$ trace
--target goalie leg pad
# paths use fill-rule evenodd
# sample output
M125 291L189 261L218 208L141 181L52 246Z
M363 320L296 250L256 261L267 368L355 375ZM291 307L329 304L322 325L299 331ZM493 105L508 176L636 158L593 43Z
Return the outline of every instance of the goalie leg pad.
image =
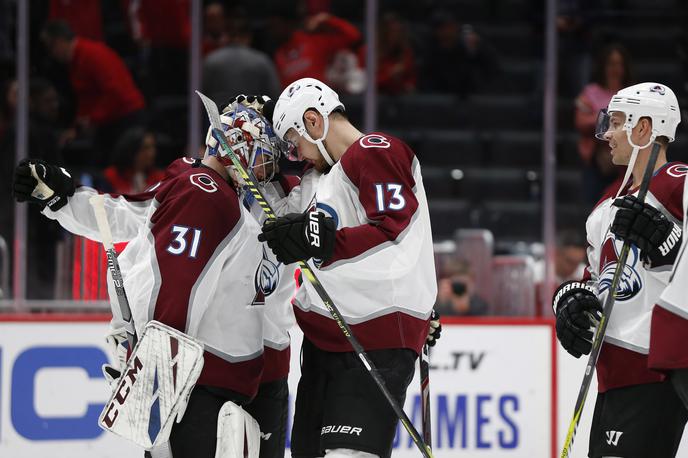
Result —
M260 442L261 438L259 425L255 419L235 403L228 401L222 407L218 416L217 443L217 448L215 458L259 458Z
M184 409L190 393L200 375L203 365L203 346L187 335L156 321L152 321L147 324L141 337L129 359L126 367L112 395L99 418L99 425L103 428L127 439L148 450L167 442L175 419Z

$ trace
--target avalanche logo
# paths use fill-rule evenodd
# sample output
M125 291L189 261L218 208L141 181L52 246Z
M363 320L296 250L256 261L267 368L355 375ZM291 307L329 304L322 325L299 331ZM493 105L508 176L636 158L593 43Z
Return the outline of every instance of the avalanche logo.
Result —
M252 302L253 305L265 305L265 298L273 293L276 289L280 278L279 263L275 263L270 259L264 245L263 248L263 258L254 276L254 285L256 293Z
M655 92L663 96L664 94L665 96L665 89L663 86L659 85L656 85L651 88L650 87L650 92Z
M294 84L290 87L289 87L287 96L291 98L294 93L294 92L301 88L299 84Z
M671 176L674 177L679 178L688 175L688 166L687 166L683 164L673 164L666 169L666 173Z
M361 138L359 141L360 146L364 148L381 148L386 149L390 147L391 145L388 139L382 135L376 134L370 134Z
M190 182L194 185L206 192L210 193L214 193L218 190L218 186L212 178L208 174L202 173L197 173L189 176Z
M642 280L636 268L639 261L639 250L636 246L631 245L629 253L619 284L616 294L616 301L627 301L633 298L639 293L643 286ZM609 233L603 245L601 254L600 293L604 292L611 287L612 281L618 262L623 242L614 238L613 234Z

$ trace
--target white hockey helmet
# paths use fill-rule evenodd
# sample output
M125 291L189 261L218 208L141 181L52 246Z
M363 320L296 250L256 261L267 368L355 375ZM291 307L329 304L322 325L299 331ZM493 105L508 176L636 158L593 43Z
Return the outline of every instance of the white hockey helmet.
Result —
M281 94L277 101L273 114L273 124L276 133L279 138L286 141L285 136L288 130L292 128L309 142L316 144L323 157L330 166L334 165L334 161L324 148L323 141L327 136L329 128L329 115L338 109L345 110L344 104L339 100L338 94L324 83L314 78L302 78L290 84ZM307 132L303 119L304 113L310 109L314 109L324 117L324 128L322 137L314 140Z
M609 130L610 117L615 112L625 114L625 119L622 128L625 132L629 143L632 147L632 153L621 185L617 193L617 198L624 188L630 177L640 149L648 148L656 138L662 136L667 138L670 143L674 141L677 127L680 122L680 112L678 102L674 93L667 85L651 82L645 82L622 89L613 96L606 110L602 110L599 115L595 135L598 139L605 140L604 136ZM642 117L649 117L652 122L652 131L649 141L644 145L636 145L631 138L632 130Z
M640 118L648 117L652 120L653 142L656 137L663 136L670 142L674 141L677 127L680 122L680 112L677 98L672 90L667 86L652 82L645 82L628 87L621 90L613 96L606 110L606 114L601 114L596 131L596 137L602 139L608 128L608 116L615 112L625 113L625 122L623 127L630 139L631 130L636 126Z

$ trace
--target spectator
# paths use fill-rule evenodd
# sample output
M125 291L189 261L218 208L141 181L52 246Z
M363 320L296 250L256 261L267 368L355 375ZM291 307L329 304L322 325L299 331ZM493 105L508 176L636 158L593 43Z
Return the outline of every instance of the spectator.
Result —
M191 34L190 11L190 0L140 0L134 2L131 17L133 22L132 27L134 39L139 45L147 68L145 72L148 81L146 93L150 97L154 95L185 95L188 84L187 71L188 67L189 43Z
M556 239L556 246L554 264L554 286L572 280L580 280L583 278L585 266L587 261L587 251L586 253L587 242L585 238L579 231L571 229L565 229L558 232ZM534 274L537 308L538 312L540 316L550 316L551 312L551 303L542 303L541 291L545 280L545 259L539 259L534 266Z
M584 200L590 205L594 205L602 195L604 189L617 179L624 169L613 166L608 144L595 139L594 132L598 115L600 110L606 108L613 95L622 88L630 86L633 82L630 66L630 59L627 51L622 45L612 44L606 47L597 55L592 69L591 82L585 86L575 101L575 126L579 133L578 150L584 165L583 177L584 181Z
M112 165L106 168L103 175L114 193L140 193L163 179L164 175L163 171L155 167L156 153L156 142L154 134L141 128L132 128L122 135L114 147Z
M443 266L442 275L438 283L438 294L437 301L434 308L441 315L446 316L450 315L469 316L476 316L485 315L488 310L488 304L475 293L475 286L474 275L467 261L456 259L452 259Z
M245 16L238 14L232 16L229 21L228 34L229 44L209 54L205 59L203 65L203 80L202 85L204 93L222 107L233 97L240 93L249 94L266 94L272 97L277 97L280 92L280 84L274 65L268 56L261 52L249 47L252 40L250 28Z
M61 149L66 140L66 136L59 127L58 123L60 102L56 89L48 80L41 78L34 78L29 83L29 91L28 148L30 152L38 158L55 163L63 164ZM11 117L5 137L0 143L0 153L14 166L16 129L14 115L15 107L7 109ZM8 96L12 99L8 104L16 104L16 82L11 83Z
M69 66L70 79L77 101L76 125L82 132L95 129L96 140L101 154L93 156L94 165L102 165L107 157L106 153L117 137L127 128L142 121L145 103L142 95L136 86L128 69L121 58L111 49L102 43L75 36L67 24L61 21L47 22L43 30L42 39L50 55L56 60Z
M66 22L75 35L92 40L103 41L103 19L101 11L101 2L90 0L50 0L49 20L61 20Z
M494 80L499 73L500 67L499 59L495 49L480 36L475 31L471 25L467 24L460 26L455 17L449 12L438 11L433 16L432 24L433 28L433 38L429 43L424 55L423 83L426 90L434 92L452 93L464 96L488 87Z
M559 0L556 21L558 37L558 55L567 57L558 59L559 65L558 73L559 77L558 91L560 95L571 97L575 95L586 82L590 71L590 41L589 22L588 18L590 9L595 6L591 0ZM544 9L545 2L541 2Z
M277 10L273 10L273 15L270 19L269 29L275 34L278 40L283 42L275 52L274 59L281 83L284 86L295 80L306 77L310 77L329 82L326 77L327 70L333 58L340 50L354 50L361 41L361 33L354 25L344 20L323 12L305 18L299 28L297 12L287 7L280 9L288 13L283 16L279 15Z
M396 13L388 13L383 16L378 35L378 55L377 84L380 92L392 95L414 92L416 84L416 74L414 53L410 43L406 25Z
M205 7L204 12L203 37L202 50L203 56L207 56L210 52L229 44L229 36L227 32L227 21L225 9L223 4L219 2L212 2Z
M28 150L32 156L59 164L63 164L61 148L64 143L63 133L59 127L58 121L60 104L58 95L53 84L42 78L33 78L29 83ZM34 212L29 212L27 230L27 272L28 284L33 286L26 292L29 299L54 299L55 266L56 260L56 246L61 237L62 232L58 224L47 224ZM2 158L2 174L0 181L4 188L0 205L0 234L12 247L14 212L14 204L9 197L11 193L11 171L16 163L15 159L17 84L13 81L8 87L7 113L11 116L5 137L0 142L0 154Z

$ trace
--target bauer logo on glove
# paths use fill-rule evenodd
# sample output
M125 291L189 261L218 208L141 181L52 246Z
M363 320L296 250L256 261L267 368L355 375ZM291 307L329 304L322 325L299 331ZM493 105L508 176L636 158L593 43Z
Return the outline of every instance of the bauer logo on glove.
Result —
M263 225L262 232L258 237L259 241L266 242L276 256L277 260L285 264L289 264L299 261L305 261L311 258L324 262L331 258L334 252L336 236L336 229L334 220L314 210L303 214L295 213L289 214L274 220L269 220Z

